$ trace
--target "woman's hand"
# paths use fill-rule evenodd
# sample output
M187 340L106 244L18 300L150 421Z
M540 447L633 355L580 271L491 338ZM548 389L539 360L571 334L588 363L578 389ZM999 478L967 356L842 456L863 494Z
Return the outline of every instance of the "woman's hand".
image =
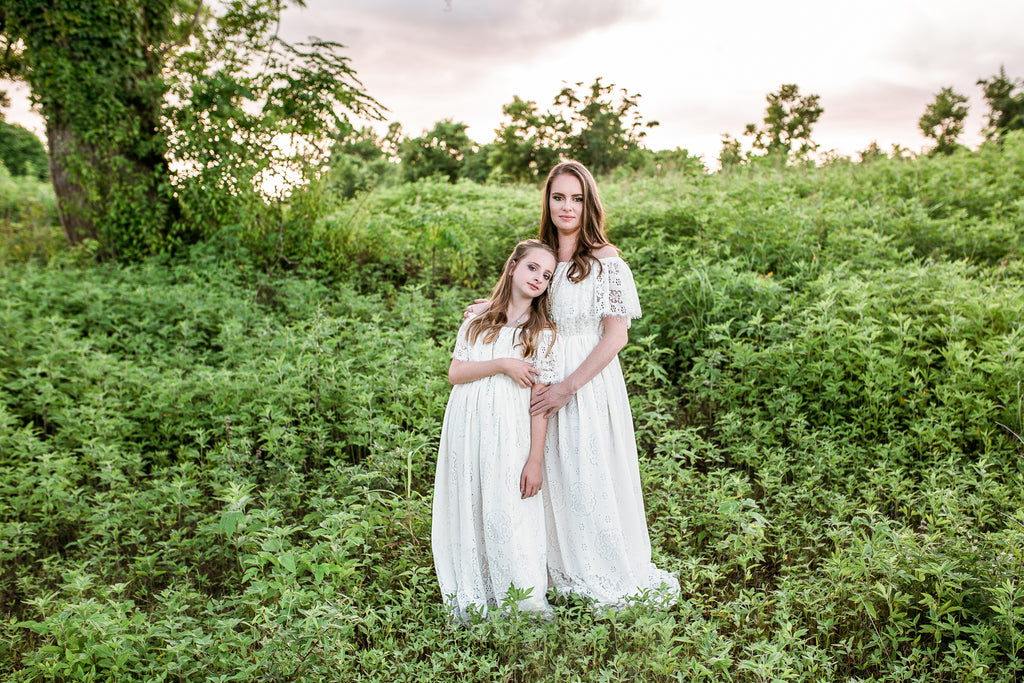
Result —
M467 305L463 317L463 321L471 314L476 315L480 315L488 309L490 305L490 301L487 299L475 299L473 304Z
M512 358L505 358L502 367L502 372L518 384L523 387L527 388L531 387L539 376L539 373L532 364L526 361Z
M542 415L548 419L556 413L572 399L573 392L565 385L565 381L547 386L543 386L534 390L531 400L530 415Z
M541 462L537 459L530 458L527 462L522 471L520 485L521 495L521 499L529 498L537 494L540 490L543 479L543 467Z

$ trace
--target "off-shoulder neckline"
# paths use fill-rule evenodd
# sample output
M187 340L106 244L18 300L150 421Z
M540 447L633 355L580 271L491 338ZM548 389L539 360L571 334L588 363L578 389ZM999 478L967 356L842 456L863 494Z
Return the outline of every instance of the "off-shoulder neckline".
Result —
M600 258L595 259L602 262L604 261L617 260L625 261L622 257L618 255L613 256L608 256ZM558 261L557 265L572 263L571 259L568 261Z

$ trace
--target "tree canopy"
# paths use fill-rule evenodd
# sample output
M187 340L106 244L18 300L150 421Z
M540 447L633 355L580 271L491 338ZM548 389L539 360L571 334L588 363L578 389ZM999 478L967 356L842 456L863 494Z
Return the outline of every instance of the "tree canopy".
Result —
M404 177L408 182L440 174L452 183L464 176L464 170L471 157L479 152L479 146L468 136L466 124L448 119L436 123L430 131L425 131L422 136L403 140L399 147Z
M363 92L338 44L320 41L290 45L275 33L285 0L244 0L212 5L199 0L60 0L6 0L0 10L0 75L25 80L46 122L52 177L66 236L71 243L95 238L103 254L127 259L162 251L213 229L282 184L281 173L291 180L319 172L327 130L345 120L348 113L379 116L378 105Z
M517 96L502 109L508 120L496 132L496 139L491 152L490 163L498 175L516 180L535 180L544 175L560 157L569 157L579 160L596 173L606 172L627 162L631 154L642 148L642 142L648 129L658 125L657 121L647 121L638 113L640 94L632 94L611 84L605 84L598 78L585 89L583 82L565 86L554 99L553 109L541 113L535 101L525 101Z
M1010 130L1024 130L1024 79L1015 81L1007 76L1005 67L1001 66L998 74L986 79L979 79L977 84L983 87L983 96L989 107L986 127L984 131L986 138L992 140L1001 140Z
M796 159L805 159L818 147L811 137L813 127L824 111L820 103L820 96L816 94L801 95L797 84L782 84L778 91L766 95L767 107L761 126L751 123L746 126L745 135L751 136L753 148L763 151L766 156L783 160Z
M958 147L957 139L962 135L964 128L964 122L968 114L967 97L954 91L952 87L945 87L936 94L934 101L927 106L918 123L919 128L925 136L935 141L936 145L930 153L937 154L952 154Z

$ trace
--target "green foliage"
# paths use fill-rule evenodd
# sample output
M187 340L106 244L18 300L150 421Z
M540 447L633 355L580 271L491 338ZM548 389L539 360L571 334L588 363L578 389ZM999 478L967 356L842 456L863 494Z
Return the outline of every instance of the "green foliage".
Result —
M858 153L860 163L870 162L882 158L886 156L885 152L880 148L876 141L873 140L868 147Z
M391 288L414 282L459 283L475 287L490 287L515 242L537 234L537 193L535 188L510 185L480 185L464 180L452 185L446 179L436 178L379 188L337 208L312 225L310 239L324 248L312 256L320 267L352 279L367 289Z
M639 148L632 151L626 163L616 168L608 177L616 179L623 179L633 176L648 177L652 176L695 177L705 174L708 170L701 156L693 156L687 149L661 150L655 151Z
M176 239L173 229L176 208L164 160L167 143L159 131L161 104L167 91L159 51L176 36L175 6L171 0L142 0L126 3L89 2L43 6L34 0L12 0L4 6L3 42L15 49L9 51L4 70L27 81L46 121L51 167L65 232L72 245L87 239L100 240L108 254L130 256L162 250Z
M30 131L19 125L0 120L0 161L13 176L32 176L40 180L46 180L48 176L48 164L46 150L39 138Z
M582 83L564 87L555 98L553 110L540 114L535 102L521 100L517 95L502 111L509 120L496 131L496 138L489 161L498 177L518 181L534 181L543 178L551 167L562 157L579 160L597 174L605 173L627 163L635 152L641 149L647 128L655 127L658 122L645 122L638 112L640 95L602 83L599 77L585 90Z
M820 104L820 96L816 94L801 96L797 84L782 84L777 92L766 95L767 106L762 125L748 124L745 130L745 135L751 136L754 149L761 150L768 159L784 163L790 159L803 160L818 147L811 137L813 127L824 111Z
M176 105L168 108L170 157L181 170L173 179L186 224L206 237L225 227L256 224L277 227L283 222L280 203L288 197L291 188L317 179L326 166L329 131L350 131L349 113L379 119L378 104L363 92L341 44L315 39L295 45L282 40L276 32L283 4L277 0L249 0L224 6L171 62L174 79L171 91Z
M528 182L540 180L559 160L559 151L551 145L551 139L555 125L553 113L539 113L536 102L523 100L514 95L513 101L502 107L502 113L508 120L497 131L489 161L498 177L517 182Z
M341 128L347 113L376 115L376 103L364 95L338 45L315 40L308 44L290 44L277 37L277 24L284 4L278 0L246 0L212 6L193 0L133 0L129 2L40 3L36 0L11 0L4 5L0 33L6 48L0 72L26 80L46 120L54 183L65 233L71 245L95 239L101 255L130 260L165 251L214 233L225 225L267 221L267 197L280 198L283 184L315 176L323 166L320 145L328 130Z
M51 185L32 176L20 176L12 177L4 165L0 162L0 263L33 259L47 260L59 251L64 242L60 227L55 198Z
M383 139L379 139L373 128L365 127L358 130L352 129L337 139L331 148L329 169L324 182L330 191L345 199L351 199L361 192L372 190L392 174L394 165L389 157L389 152L397 152L400 129L399 124L391 124L388 135Z
M738 166L743 163L745 159L740 141L728 134L723 134L722 139L722 146L718 159L721 169L726 170Z
M951 87L946 87L936 94L934 101L927 106L925 112L919 120L918 127L925 136L935 141L936 145L931 154L951 154L958 148L957 139L963 134L964 122L968 113L967 96L955 92Z
M261 246L225 232L178 260L82 267L67 253L49 262L9 264L0 284L0 667L10 680L470 680L989 681L1015 683L1024 675L1024 492L1024 233L1024 135L1012 132L999 145L957 155L816 167L747 165L709 176L681 155L619 171L601 181L611 237L631 263L644 309L621 356L634 413L654 560L680 576L684 598L672 608L596 613L583 601L554 599L555 620L539 623L517 612L467 628L452 628L440 603L428 540L435 450L448 388L444 372L464 305L487 290L514 241L536 233L537 187L429 180L377 187L340 202L316 183L281 212L283 251L301 262L268 270ZM300 239L301 203L323 204L322 215Z
M442 177L453 183L462 177L466 177L466 169L472 157L479 153L479 149L466 132L468 125L447 119L436 123L431 131L425 131L422 137L404 139L398 148L402 161L403 175L406 181L411 182L435 176Z
M581 82L572 87L564 87L555 98L555 107L559 114L556 120L556 137L566 156L580 161L595 173L603 174L626 163L632 152L640 148L647 129L657 126L658 122L645 122L638 112L640 94L631 94L624 89L617 90L613 84L604 85L598 77L586 90Z
M998 74L986 79L978 79L977 84L982 86L984 98L989 107L985 135L988 140L1000 140L1011 130L1024 130L1024 79L1015 82L1006 75L1005 67L1001 66Z

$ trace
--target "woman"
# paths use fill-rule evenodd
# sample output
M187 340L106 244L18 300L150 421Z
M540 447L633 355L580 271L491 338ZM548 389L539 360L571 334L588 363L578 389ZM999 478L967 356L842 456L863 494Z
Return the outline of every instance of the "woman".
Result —
M560 594L575 593L594 599L598 605L620 606L647 593L663 601L674 601L680 592L677 577L654 566L641 491L636 444L627 393L617 353L627 344L630 321L642 314L631 271L604 233L604 212L593 176L580 162L566 161L552 168L545 185L540 238L556 252L559 261L549 286L548 300L557 330L562 381L535 390L529 412L549 416L546 442L544 495L549 579Z

